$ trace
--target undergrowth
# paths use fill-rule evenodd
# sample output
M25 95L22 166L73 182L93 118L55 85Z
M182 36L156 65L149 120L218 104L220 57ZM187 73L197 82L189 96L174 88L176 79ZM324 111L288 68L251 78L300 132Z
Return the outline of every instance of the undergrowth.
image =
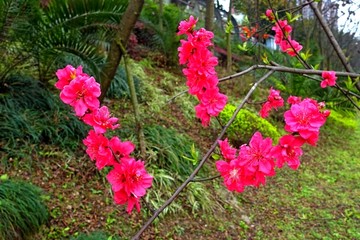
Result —
M39 230L40 226L46 222L48 218L48 211L42 200L42 190L35 186L29 183L10 180L0 180L0 239L28 239Z
M0 140L3 144L5 151L16 153L16 149L28 143L37 144L43 143L48 144L54 144L66 148L75 149L80 141L85 136L86 130L85 125L80 122L71 112L69 108L59 101L59 97L52 94L47 90L37 81L29 77L18 75L14 75L7 78L4 83L0 86Z

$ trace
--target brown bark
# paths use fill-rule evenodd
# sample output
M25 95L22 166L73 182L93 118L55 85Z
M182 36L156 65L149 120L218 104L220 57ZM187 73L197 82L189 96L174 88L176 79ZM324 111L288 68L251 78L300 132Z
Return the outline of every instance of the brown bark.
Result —
M121 21L119 24L119 28L116 34L115 38L111 43L110 48L106 62L101 72L101 94L100 99L101 103L104 99L118 68L122 55L121 49L118 44L119 40L125 48L126 46L132 30L141 12L142 8L144 4L144 0L130 0L128 6L122 17Z
M214 4L214 0L206 0L206 7L205 24L205 29L209 31L213 31L214 12L215 10Z
M231 41L231 31L227 32L226 31L226 36L227 54L227 71L229 72L231 71L232 61ZM231 24L231 18L232 4L232 0L229 1L229 6L227 20L228 24Z

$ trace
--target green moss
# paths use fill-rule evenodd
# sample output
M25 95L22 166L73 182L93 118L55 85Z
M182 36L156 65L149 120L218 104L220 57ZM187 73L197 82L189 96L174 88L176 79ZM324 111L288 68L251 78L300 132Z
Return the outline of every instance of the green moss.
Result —
M231 142L248 142L249 140L256 131L262 132L263 137L268 137L272 138L274 142L277 142L280 136L280 134L275 126L274 126L266 120L260 117L254 113L250 111L245 109L241 109L236 118L229 128L227 130L227 136ZM235 106L228 104L220 114L221 122L225 123L229 121L234 112L236 108Z

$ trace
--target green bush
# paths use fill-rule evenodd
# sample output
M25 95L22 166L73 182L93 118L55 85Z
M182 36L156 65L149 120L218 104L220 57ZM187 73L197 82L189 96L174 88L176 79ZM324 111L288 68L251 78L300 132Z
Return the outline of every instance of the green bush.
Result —
M269 137L274 140L272 142L277 142L280 136L280 134L275 126L274 126L266 120L262 118L256 114L250 111L245 109L241 109L236 118L229 128L227 130L227 136L231 142L236 143L245 143L249 141L253 134L257 131L261 132L264 137ZM234 112L236 108L234 105L227 104L223 111L219 114L221 122L225 123L229 121Z
M41 196L42 192L39 188L31 184L23 182L8 180L0 181L0 239L27 239L39 230L40 226L46 222L48 218L48 212L46 207L43 203Z
M71 113L71 109L61 102L58 95L54 95L47 90L37 81L29 77L18 75L14 75L7 78L3 84L0 84L0 143L9 151L17 147L22 147L24 143L38 144L41 143L55 144L64 147L70 147L75 148L80 141L85 137L86 131L86 126Z
M354 114L350 113L343 113L339 111L332 109L330 114L327 120L327 124L334 125L348 129L350 129L355 130L358 125L355 119L355 118Z

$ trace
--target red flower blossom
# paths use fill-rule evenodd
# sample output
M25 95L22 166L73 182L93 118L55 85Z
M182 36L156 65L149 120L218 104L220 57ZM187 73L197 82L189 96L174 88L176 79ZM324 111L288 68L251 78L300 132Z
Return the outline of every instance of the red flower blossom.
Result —
M287 100L287 103L292 104L300 103L301 101L301 97L293 96L289 96Z
M276 163L277 167L282 168L284 163L287 162L288 166L293 169L295 170L299 167L300 163L299 157L301 156L303 152L302 153L301 147L304 143L302 139L298 137L296 137L292 135L286 135L282 137L281 137L279 141L279 144L273 148L272 153L277 160Z
M303 47L297 41L293 40L289 37L288 40L282 40L280 43L280 49L284 52L285 52L291 56L295 56L300 52Z
M139 212L140 206L138 203L138 199L146 194L146 189L151 187L152 183L153 177L147 173L144 166L144 162L136 160L132 158L121 158L121 164L114 164L114 168L111 170L107 176L108 181L112 186L112 188L116 195L115 202L119 204L122 204L128 201L128 212L130 212L135 204Z
M261 182L261 184L265 184L265 177L276 175L274 170L275 164L273 156L271 152L272 150L272 139L268 138L263 139L260 132L256 132L252 137L248 145L243 144L240 148L239 156L238 157L239 163L244 169L244 185L250 185L259 186Z
M275 20L275 17L273 11L271 9L267 9L265 13L265 14L269 21L271 21L271 22Z
M228 142L228 141L227 137L224 141L220 140L218 141L221 152L222 155L224 159L228 162L236 158L236 154L237 150L231 146Z
M126 212L129 214L130 214L135 206L136 206L137 212L140 212L140 206L139 197L136 197L132 195L130 196L127 195L124 190L119 190L121 191L114 192L114 199L115 203L120 205L128 203Z
M320 86L321 84L321 88L324 88L328 86L335 86L337 78L335 72L333 71L324 71L323 70L322 75L323 81L322 79Z
M60 97L63 102L73 107L77 116L83 116L88 109L93 111L99 108L100 103L98 99L100 95L100 84L96 82L94 78L85 76L80 76L72 80L68 85L64 87L60 94Z
M96 133L94 130L90 130L87 137L83 140L84 145L87 146L86 153L90 156L91 160L95 160L96 162L96 167L100 170L106 166L111 166L115 163L113 155L111 150L109 147L109 142L107 138L101 134Z
M211 116L218 116L218 114L222 111L226 104L227 100L227 96L219 92L218 88L208 88L201 97L201 101L202 105L206 107L207 111L207 113Z
M280 44L282 40L287 39L292 30L292 28L289 24L288 26L287 20L279 20L275 25L275 26L271 29L275 31L275 42L276 44Z
M227 97L219 92L217 87L218 79L215 69L215 67L218 63L217 59L207 47L212 45L211 39L214 37L213 33L202 28L198 31L194 30L195 25L197 21L191 16L188 21L182 21L179 26L179 34L186 34L188 41L181 40L181 45L178 49L179 53L179 60L180 64L187 64L187 68L183 69L183 72L187 79L186 85L189 87L189 93L196 96L199 99L200 103L195 107L196 117L200 119L203 126L209 126L211 116L217 116L219 113L226 105Z
M274 90L271 86L270 93L267 100L262 106L262 107L260 111L260 116L263 118L267 117L272 108L278 109L276 108L281 107L284 105L284 101L282 97L280 95L280 91L278 90Z
M84 115L83 120L85 123L93 127L96 133L105 133L107 129L115 129L121 125L115 123L119 120L118 119L114 117L110 117L110 113L107 107L105 106L104 106L88 114Z
M209 126L211 116L208 114L206 106L205 106L201 103L196 106L195 105L195 109L196 117L200 119L201 120L201 124L205 127Z
M216 162L216 167L217 169L220 173L224 180L224 184L227 188L230 191L243 192L244 190L244 186L242 177L243 175L243 169L239 164L238 160L233 160L229 162L223 161L221 160Z
M126 141L122 142L118 137L112 137L110 140L109 145L112 150L114 155L115 155L120 161L122 157L128 158L135 148L135 145L130 141Z
M292 104L290 110L286 111L284 115L286 125L285 126L285 130L291 132L295 132L299 133L302 138L310 144L315 145L318 139L319 130L321 126L326 122L326 118L329 114L328 111L324 112L320 111L322 107L316 101L312 99L307 98L299 103Z
M191 34L198 20L199 19L196 19L192 16L190 16L188 21L181 21L178 28L179 32L177 33L178 35L187 34Z
M80 76L89 77L87 74L83 73L82 68L82 66L80 66L76 69L72 66L71 65L67 65L66 67L62 69L58 69L56 72L56 77L57 75L58 80L55 84L55 87L61 90L66 86L74 79Z

